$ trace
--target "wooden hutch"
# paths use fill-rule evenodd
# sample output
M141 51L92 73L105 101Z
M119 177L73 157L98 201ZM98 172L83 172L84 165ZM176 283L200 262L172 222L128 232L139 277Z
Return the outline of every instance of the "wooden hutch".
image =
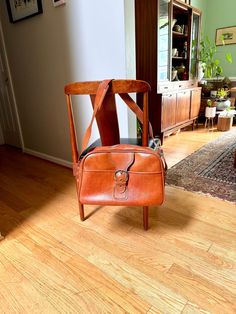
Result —
M145 80L150 83L152 90L149 97L149 118L153 126L154 134L159 136L163 142L163 136L173 133L186 126L194 123L198 116L201 98L201 89L198 85L197 76L197 59L199 48L199 39L201 19L201 15L200 11L180 0L135 0L135 22L136 44L136 75L137 79ZM174 79L175 70L179 72Z

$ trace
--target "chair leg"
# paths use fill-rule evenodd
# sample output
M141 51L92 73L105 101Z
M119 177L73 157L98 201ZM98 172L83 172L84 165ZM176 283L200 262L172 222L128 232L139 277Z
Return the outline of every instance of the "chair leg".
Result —
M79 207L80 217L81 221L84 221L84 205L79 202Z
M143 206L143 224L144 230L148 230L148 206Z

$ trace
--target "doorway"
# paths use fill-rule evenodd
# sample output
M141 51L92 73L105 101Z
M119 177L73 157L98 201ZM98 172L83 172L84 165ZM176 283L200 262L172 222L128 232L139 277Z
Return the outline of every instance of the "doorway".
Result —
M10 73L9 68L4 39L1 22L0 23L0 144L7 144L13 146L18 147L23 149L23 139L21 131L20 123L16 105Z

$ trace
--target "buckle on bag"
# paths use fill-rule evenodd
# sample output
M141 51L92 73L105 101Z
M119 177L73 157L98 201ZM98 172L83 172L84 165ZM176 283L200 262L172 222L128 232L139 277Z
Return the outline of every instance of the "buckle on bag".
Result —
M128 171L124 170L117 170L116 172L115 170L114 178L116 182L125 182L125 184L128 180Z
M116 172L115 170L114 179L115 183L114 190L114 197L117 199L126 199L127 197L126 193L127 189L127 184L129 177L128 171L124 170L117 170Z

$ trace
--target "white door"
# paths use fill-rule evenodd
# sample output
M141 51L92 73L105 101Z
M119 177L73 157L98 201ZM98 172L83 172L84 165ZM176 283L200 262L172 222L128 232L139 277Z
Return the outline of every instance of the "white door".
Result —
M15 102L13 90L9 74L9 70L4 42L3 38L2 27L0 23L0 144L4 144L3 143L18 147L22 147L23 145L22 138L20 130L20 126L16 107Z

